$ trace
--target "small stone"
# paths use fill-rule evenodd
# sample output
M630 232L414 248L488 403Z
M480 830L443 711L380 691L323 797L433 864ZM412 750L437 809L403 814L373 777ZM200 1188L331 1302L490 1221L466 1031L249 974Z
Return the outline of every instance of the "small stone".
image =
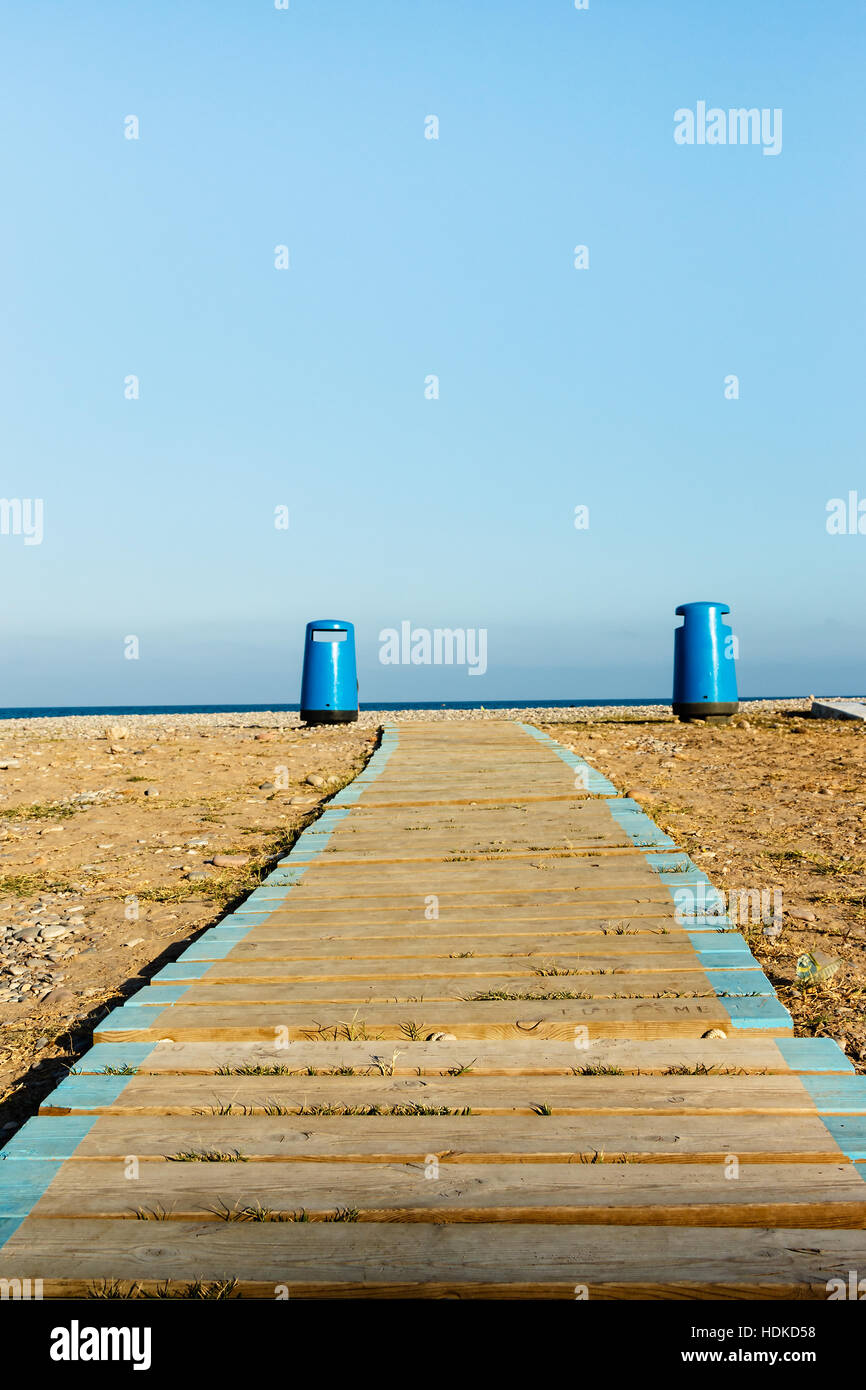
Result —
M302 807L307 807L315 805L316 803L315 799L303 797L294 797L290 799L290 805Z
M210 862L217 867L242 867L249 863L249 856L241 854L235 855L224 855L218 854L213 857Z
M61 924L44 926L41 931L41 936L43 940L52 940L61 938L69 934L69 929Z
M806 908L796 908L787 910L787 915L794 920L810 922L816 920L816 914L813 910Z
M723 1040L727 1038L727 1035L725 1031L717 1028L713 1028L702 1035L702 1039L717 1040Z
M133 938L122 943L123 947L130 948L144 943L145 938L140 937L136 938Z
M72 991L65 987L52 989L45 997L43 1002L57 1004L69 1002L74 999L74 995Z
M260 784L258 789L262 791L272 791L276 790L275 784L269 782L265 782L267 783Z
M211 876L206 869L190 869L186 875L186 879L196 881L209 879Z
M310 774L305 779L308 784L317 788L325 786L325 779L321 776L317 774Z
M144 794L147 797L158 797L160 794L159 790L154 788L146 788Z
M254 735L255 741L273 741L276 735L272 732L264 731L266 732L260 732Z
M30 943L36 941L39 934L39 928L35 926L31 926L12 933L15 939Z
M114 725L108 727L105 731L105 737L111 743L115 743L128 737L130 732L129 727L122 725Z

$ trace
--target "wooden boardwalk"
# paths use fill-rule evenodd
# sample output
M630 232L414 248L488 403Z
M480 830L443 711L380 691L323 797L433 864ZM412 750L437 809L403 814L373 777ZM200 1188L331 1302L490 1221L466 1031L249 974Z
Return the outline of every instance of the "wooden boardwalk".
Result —
M705 877L641 811L578 757L523 724L492 721L418 724L386 729L380 749L238 911L207 933L97 1029L93 1048L0 1154L0 1281L42 1279L45 1297L196 1287L265 1298L302 1297L827 1298L827 1281L866 1271L866 1085L832 1040L793 1039L790 1019Z

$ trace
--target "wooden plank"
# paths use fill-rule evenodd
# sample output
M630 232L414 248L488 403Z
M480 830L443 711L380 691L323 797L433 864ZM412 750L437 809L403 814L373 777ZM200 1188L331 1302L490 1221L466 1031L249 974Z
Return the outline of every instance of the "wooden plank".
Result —
M578 1029L587 1029L586 1039L611 1038L701 1037L711 1029L731 1030L730 1001L709 1000L666 1000L576 1001L547 1003L480 1002L470 1005L445 1002L427 1003L422 1007L382 1004L361 1007L277 1007L259 1010L254 1019L243 1006L185 1008L182 1004L161 1010L128 1005L118 1009L95 1026L95 1041L127 1041L168 1038L178 1041L232 1040L272 1041L279 1036L287 1041L355 1037L361 1040L407 1039L407 1022L414 1023L424 1037L436 1032L451 1033L458 1039L538 1037L576 1040ZM792 1031L790 1022L769 1022L770 1033L788 1037ZM754 1000L756 1018L762 1001Z
M109 1067L122 1070L130 1067L151 1075L179 1073L209 1075L223 1069L228 1074L260 1071L276 1074L314 1072L321 1074L344 1068L381 1074L384 1067L396 1076L452 1074L465 1067L475 1075L572 1075L576 1068L634 1074L714 1073L719 1074L852 1074L854 1066L831 1039L778 1039L751 1035L707 1041L668 1039L634 1042L599 1041L582 1051L578 1059L572 1043L538 1040L480 1041L467 1050L465 1042L405 1042L394 1048L367 1042L294 1042L276 1060L273 1043L219 1043L96 1044L77 1063L75 1073L97 1074Z
M218 1076L204 1084L199 1076L78 1076L66 1078L41 1104L40 1115L95 1113L173 1115L227 1113L314 1113L321 1109L339 1114L399 1112L411 1108L445 1114L458 1120L469 1114L529 1114L608 1115L698 1115L763 1114L814 1115L817 1104L802 1078L794 1075L744 1076L622 1076L590 1075L531 1077L486 1076L471 1074L445 1078L374 1076ZM866 1114L866 1089L859 1109Z
M734 1229L583 1226L578 1242L568 1226L463 1224L170 1222L155 1228L146 1222L28 1218L8 1242L0 1256L0 1277L44 1279L44 1296L86 1296L105 1277L154 1287L166 1279L177 1282L234 1278L239 1295L272 1298L281 1289L287 1297L432 1297L559 1297L574 1301L577 1286L592 1298L665 1297L810 1298L826 1300L828 1279L842 1277L862 1262L863 1236L861 1231Z
M175 962L218 960L226 970L237 969L241 979L258 970L284 970L293 976L326 978L331 971L335 977L396 972L427 974L451 967L463 974L487 973L488 968L500 973L534 963L580 969L612 968L655 972L693 968L699 957L685 933L654 934L606 936L603 942L576 941L571 934L478 935L468 932L383 936L318 934L305 939L285 938L256 929L255 933L230 944L227 954L208 954L208 945L223 947L224 942L207 934ZM732 966L735 960L754 959L749 953L735 947L716 956ZM463 950L471 950L472 956L460 957Z
M657 973L651 978L640 972L547 976L528 969L474 979L444 972L439 976L421 977L404 973L383 978L331 979L319 981L261 982L254 978L237 983L216 980L211 966L205 978L195 978L187 971L188 986L183 996L183 1007L246 1005L252 1007L307 1003L346 1004L397 1002L408 1006L440 1000L467 1002L499 996L518 1001L544 1001L554 998L596 999L713 998L716 994L712 980L702 968ZM759 969L741 971L735 981L732 972L723 972L728 990L719 992L718 998L730 993L771 995L773 990ZM135 1001L147 1006L149 990L145 990ZM165 978L182 978L183 969L177 977L173 972L161 972ZM150 987L157 996L160 992L159 981Z
M688 1117L621 1115L586 1116L577 1127L572 1117L507 1115L334 1117L176 1115L171 1117L138 1115L37 1117L27 1123L12 1142L20 1158L121 1161L132 1153L141 1163L167 1160L300 1162L425 1162L431 1154L441 1163L616 1163L625 1158L635 1163L709 1163L720 1167L734 1154L743 1162L829 1163L845 1161L845 1151L815 1111L809 1115L792 1116L776 1112L769 1124L766 1115L693 1115ZM71 1152L67 1134L69 1127L75 1130Z
M743 1165L736 1180L727 1180L711 1165L547 1164L362 1164L297 1162L277 1183L273 1162L143 1164L132 1182L122 1166L83 1161L64 1165L32 1209L33 1218L159 1219L188 1221L305 1218L316 1221L333 1220L348 1211L356 1221L480 1223L484 1222L800 1228L866 1228L866 1184L853 1163ZM15 1210L14 1191L0 1187L0 1209L27 1216L29 1209ZM27 1164L16 1164L13 1176L28 1201Z
M556 958L541 956L483 956L471 951L465 959L448 955L392 958L373 957L359 960L339 955L326 959L274 960L260 954L269 948L256 948L256 957L239 956L237 946L231 954L210 964L204 961L205 975L195 961L187 968L182 961L165 968L152 978L158 983L201 980L209 984L221 984L310 982L318 984L355 981L411 979L416 982L459 981L464 988L485 988L490 979L528 980L553 979L577 981L611 979L620 987L620 978L653 975L652 988L670 988L668 981L683 975L692 989L691 977L700 969L695 951L682 949L668 955L627 956L583 958L577 954L558 953ZM754 958L734 955L731 964ZM583 988L583 984L573 984L574 989Z

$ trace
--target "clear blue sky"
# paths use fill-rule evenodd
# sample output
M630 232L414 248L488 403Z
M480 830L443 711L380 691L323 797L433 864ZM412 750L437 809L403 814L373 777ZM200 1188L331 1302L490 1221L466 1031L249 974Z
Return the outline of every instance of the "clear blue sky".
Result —
M593 0L583 13L569 0L295 0L282 12L269 0L41 0L0 10L3 332L0 402L3 497L44 499L43 544L0 534L3 604L0 705L296 701L303 625L314 616L356 621L362 700L636 697L669 694L674 606L706 597L732 604L742 693L856 693L866 689L866 535L828 536L826 501L866 489L864 458L864 75L866 10L861 0L699 0ZM415 625L488 629L488 673L379 665L378 631L406 619ZM783 109L783 151L674 144L674 110L698 103ZM589 270L573 269L574 245L590 246ZM590 530L574 530L575 505L590 506ZM274 269L275 245L290 246L291 269ZM140 660L124 660L123 638L140 638ZM140 400L123 399L127 375L140 377ZM427 374L440 376L440 399L424 399ZM726 375L740 377L740 399L724 399ZM127 115L140 118L140 140L123 138ZM279 503L291 508L287 532L272 524ZM423 138L429 114L440 118L439 141Z

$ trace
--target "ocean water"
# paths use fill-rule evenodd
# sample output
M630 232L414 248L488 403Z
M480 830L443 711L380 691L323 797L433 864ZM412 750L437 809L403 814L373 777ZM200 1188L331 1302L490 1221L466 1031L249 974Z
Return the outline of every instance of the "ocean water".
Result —
M0 709L0 719L91 715L108 716L172 714L251 713L271 711L298 713L300 704L273 703L239 704L183 704L124 706L43 707L10 707ZM467 710L474 709L534 709L541 708L560 709L578 706L595 707L609 706L626 708L653 705L670 706L670 697L647 697L635 699L590 699L578 697L565 700L514 700L403 702L372 702L360 704L360 711L438 710L443 709ZM774 696L741 696L740 700L785 699L797 697Z

